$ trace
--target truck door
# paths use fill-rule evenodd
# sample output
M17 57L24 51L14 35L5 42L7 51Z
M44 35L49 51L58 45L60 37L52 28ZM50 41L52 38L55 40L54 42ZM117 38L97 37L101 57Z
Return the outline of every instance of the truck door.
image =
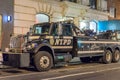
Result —
M71 29L72 26L70 24L57 23L53 24L53 26L51 32L52 37L53 35L53 40L50 40L50 43L54 49L61 51L63 50L66 51L64 50L68 51L72 49L72 38L73 40L72 33L72 27Z

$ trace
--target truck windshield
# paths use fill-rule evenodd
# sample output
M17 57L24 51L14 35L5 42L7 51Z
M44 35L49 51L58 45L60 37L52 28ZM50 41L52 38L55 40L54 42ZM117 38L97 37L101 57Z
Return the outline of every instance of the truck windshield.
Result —
M43 24L35 24L33 27L32 34L49 34L50 24L51 23L45 23Z
M72 26L69 24L67 24L63 23L65 24L59 23L55 24L54 23L51 34L55 36L61 36L59 35L66 36L72 36Z

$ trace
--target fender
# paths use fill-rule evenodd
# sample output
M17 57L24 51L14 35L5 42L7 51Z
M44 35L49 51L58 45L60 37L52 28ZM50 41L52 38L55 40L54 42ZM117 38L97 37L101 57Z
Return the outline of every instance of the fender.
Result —
M35 55L42 47L46 47L50 49L51 51L50 52L48 51L52 56L55 61L55 56L54 51L51 46L47 43L41 43L34 51ZM44 51L45 51L45 50L44 49Z
M114 47L112 46L106 46L105 48L105 52L107 49L111 50L112 54L114 51Z
M114 49L114 50L117 49L120 51L120 46L116 46Z

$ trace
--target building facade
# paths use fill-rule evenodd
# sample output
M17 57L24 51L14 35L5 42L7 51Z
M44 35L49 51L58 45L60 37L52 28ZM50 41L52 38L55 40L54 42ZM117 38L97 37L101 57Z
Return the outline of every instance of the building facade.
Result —
M3 15L5 15L10 16L7 18L11 20L7 22L2 22L2 29L0 29L2 33L0 34L4 35L2 42L2 48L8 47L9 46L10 34L26 34L29 30L30 26L36 23L45 22L54 22L59 21L70 20L70 19L74 21L74 22L78 27L83 28L89 26L93 26L94 24L93 30L97 25L97 21L102 20L108 20L109 13L107 11L107 1L105 0L8 0L3 0L0 2L4 2L6 6L3 5L3 3L0 3L4 10L0 10L0 14L2 14L2 15L2 19L4 17ZM3 32L6 31L8 32ZM5 10L4 8L5 6ZM1 21L1 17L0 19ZM4 21L3 19L2 21ZM6 42L7 40L7 44Z
M14 25L13 21L14 17L14 0L0 0L0 49L4 50L3 49L7 46L9 46L10 33L11 35L13 33Z
M120 18L120 0L108 0L108 11L110 12L110 16L109 19L112 20L119 20Z
M107 2L104 0L24 0L15 0L14 7L14 33L17 34L21 33L21 31L24 35L29 29L30 25L34 25L32 24L39 22L38 18L36 21L36 15L39 14L44 14L48 16L49 16L49 20L46 20L52 22L65 20L72 19L73 19L75 24L78 26L80 26L80 22L83 21L87 22L92 21L104 20L108 20L108 13L104 11L108 10L107 9ZM96 1L93 3L89 2L91 1ZM91 7L94 6L95 4L95 7Z

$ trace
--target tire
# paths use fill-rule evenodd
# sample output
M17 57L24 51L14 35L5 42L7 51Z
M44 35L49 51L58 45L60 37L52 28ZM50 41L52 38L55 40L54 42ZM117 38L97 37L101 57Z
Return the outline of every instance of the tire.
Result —
M35 68L39 71L46 71L50 70L53 65L53 59L50 53L49 53L45 51L40 51L34 56L34 60Z
M91 59L90 57L81 57L80 60L81 62L86 63L90 63Z
M120 59L120 51L119 50L115 50L115 51L112 56L112 61L114 62L118 62Z
M111 63L112 59L112 54L110 50L106 50L103 57L103 63L107 64Z

